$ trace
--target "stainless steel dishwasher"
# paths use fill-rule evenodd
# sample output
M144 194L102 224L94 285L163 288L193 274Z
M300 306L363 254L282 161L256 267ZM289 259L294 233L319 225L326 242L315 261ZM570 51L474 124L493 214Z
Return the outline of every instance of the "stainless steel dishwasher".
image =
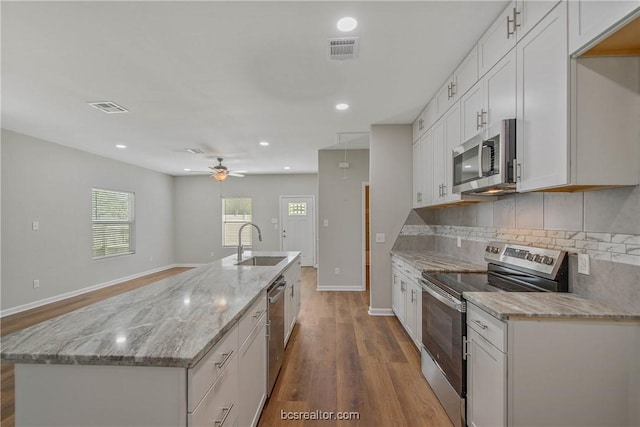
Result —
M268 372L268 386L267 395L270 396L272 390L276 380L283 361L284 353L284 309L285 303L284 294L286 286L286 282L283 276L279 276L273 284L268 288Z

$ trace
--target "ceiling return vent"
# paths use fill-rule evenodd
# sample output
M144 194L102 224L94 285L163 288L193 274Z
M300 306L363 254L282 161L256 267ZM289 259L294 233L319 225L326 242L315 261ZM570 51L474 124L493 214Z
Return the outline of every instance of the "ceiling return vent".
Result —
M329 54L329 60L336 60L353 59L357 57L359 49L359 37L346 37L344 38L333 38L328 40Z
M123 107L118 105L113 102L107 101L102 101L100 102L93 102L87 103L97 109L105 113L125 113L129 111Z

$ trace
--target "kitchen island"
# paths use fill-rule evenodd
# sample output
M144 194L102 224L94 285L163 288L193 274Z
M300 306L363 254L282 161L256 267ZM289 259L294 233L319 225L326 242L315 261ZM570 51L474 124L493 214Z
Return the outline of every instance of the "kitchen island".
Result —
M38 324L3 338L1 358L16 364L16 425L104 425L115 426L150 425L182 426L225 421L232 426L237 415L246 409L238 397L238 371L256 368L256 361L265 368L257 373L266 375L266 347L263 333L266 328L266 288L286 271L299 268L299 252L246 252L244 259L254 256L282 256L283 260L272 266L239 266L234 255ZM245 354L250 366L241 367ZM259 380L253 388L262 388Z

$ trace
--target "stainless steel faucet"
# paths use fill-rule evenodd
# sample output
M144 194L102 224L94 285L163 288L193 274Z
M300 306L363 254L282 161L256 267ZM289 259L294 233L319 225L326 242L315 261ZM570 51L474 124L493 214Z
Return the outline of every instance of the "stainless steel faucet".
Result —
M258 232L258 235L259 241L262 241L260 228L255 224L250 222L247 222L242 225L239 229L239 233L238 240L239 242L237 250L237 261L242 261L242 255L244 250L241 239L242 231L245 226L250 225L256 228Z

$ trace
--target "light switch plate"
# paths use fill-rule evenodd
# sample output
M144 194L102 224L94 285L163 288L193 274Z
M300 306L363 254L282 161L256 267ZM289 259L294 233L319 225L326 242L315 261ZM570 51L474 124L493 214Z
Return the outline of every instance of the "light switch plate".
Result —
M385 238L385 234L383 233L376 233L376 243L385 243L386 239Z
M578 254L578 273L586 275L590 275L590 259L588 254Z
M325 219L323 222L323 226L327 227L329 226L329 222L328 219Z
M39 222L37 221L33 221L32 224L32 230L34 231L38 231L39 229Z

